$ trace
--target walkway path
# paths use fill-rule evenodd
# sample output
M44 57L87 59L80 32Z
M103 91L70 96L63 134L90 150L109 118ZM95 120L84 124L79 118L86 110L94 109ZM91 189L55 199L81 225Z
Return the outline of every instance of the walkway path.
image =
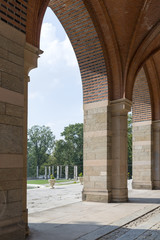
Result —
M30 229L31 233L28 240L73 240L77 239L82 240L93 240L97 239L104 240L108 239L111 240L117 239L122 240L127 240L136 239L140 240L144 239L151 240L155 239L160 240L160 199L160 191L138 190L129 191L130 201L131 202L118 204L119 203L112 203L108 204L104 203L81 202L79 197L77 202L65 205L61 204L61 206L47 210L33 213L29 215ZM66 191L68 189L68 194L72 193L72 187L81 188L81 185L70 185L70 188L65 188ZM141 216L145 215L145 217Z

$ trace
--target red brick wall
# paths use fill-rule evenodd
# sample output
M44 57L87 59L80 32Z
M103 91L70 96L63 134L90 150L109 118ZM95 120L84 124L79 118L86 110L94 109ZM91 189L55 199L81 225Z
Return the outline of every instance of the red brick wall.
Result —
M0 0L0 20L1 20L7 23L17 29L24 33L26 32L26 26L27 10L27 6L28 0Z
M50 6L61 22L69 37L76 54L80 69L81 73L83 88L83 95L84 103L89 103L104 100L108 98L108 86L106 68L102 48L94 26L91 20L88 12L82 0L72 0L68 1L60 0L53 0L50 2Z
M136 122L147 121L152 119L151 108L151 101L150 96L149 89L146 77L143 68L139 73L137 77L134 85L133 96L133 103L132 110L133 118L133 122Z

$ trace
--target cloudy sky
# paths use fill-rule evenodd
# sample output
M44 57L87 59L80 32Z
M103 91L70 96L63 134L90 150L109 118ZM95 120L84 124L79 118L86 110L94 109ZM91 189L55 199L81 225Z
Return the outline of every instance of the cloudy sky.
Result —
M62 26L57 19L53 12L48 8L46 13L44 19L41 32L41 40L40 47L44 52L40 57L38 61L38 68L33 70L30 72L29 95L29 103L28 126L29 128L34 125L43 125L50 126L53 132L56 137L56 139L60 139L60 134L63 130L66 125L83 122L82 92L82 87L80 74L78 64L73 49L67 36Z

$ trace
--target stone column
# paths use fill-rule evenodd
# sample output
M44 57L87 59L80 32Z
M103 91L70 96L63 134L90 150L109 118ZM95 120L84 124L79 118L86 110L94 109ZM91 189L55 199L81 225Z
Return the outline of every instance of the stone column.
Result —
M54 178L54 166L52 166L52 174Z
M152 170L151 172L152 164L151 160L152 156L152 125L151 121L143 121L141 122L136 122L132 124L133 142L132 146L133 162L132 166L133 168L133 180L132 185L133 189L152 189ZM156 136L155 134L154 139Z
M57 166L57 179L59 179L59 166Z
M28 109L28 84L30 80L29 76L28 75L31 70L37 67L37 60L39 56L42 52L37 48L27 43L25 43L24 52L24 84L23 88L24 94L24 111L23 130L23 220L25 224L26 236L28 233L28 218L27 199L27 131Z
M102 101L94 103L84 104L84 136L83 155L84 162L83 160L84 168L83 174L84 182L84 186L82 194L82 199L88 201L107 202L111 201L111 145L111 117L110 108L107 99L106 101Z
M78 170L77 166L74 166L74 180L77 181L78 177L77 179Z
M65 166L65 178L67 181L68 177L68 166L69 165Z
M36 172L36 176L38 179L39 175L39 167L37 165Z
M62 177L62 164L60 167L60 180Z
M45 166L45 179L47 179L47 166Z
M128 190L127 186L128 168L128 148L127 130L127 126L128 112L130 111L131 107L131 103L129 100L125 99L120 99L111 102L112 114L112 201L115 202L124 202L128 200Z
M152 179L153 189L160 189L160 120L158 121L153 121L152 124Z
M49 165L48 170L48 177L50 180L51 171L51 167Z

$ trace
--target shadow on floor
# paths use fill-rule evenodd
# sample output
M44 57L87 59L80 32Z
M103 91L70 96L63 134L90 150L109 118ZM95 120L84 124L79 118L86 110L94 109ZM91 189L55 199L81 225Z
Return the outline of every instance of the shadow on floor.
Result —
M93 222L85 222L87 223L67 224L45 223L32 223L28 226L30 226L30 234L27 238L27 240L79 240L96 240L94 239L105 240L117 239L124 240L131 240L138 239L136 240L148 239L152 240L153 239L160 240L160 231L158 230L148 230L142 225L137 229L133 229L125 227L121 227L108 225L108 226L94 224ZM159 226L160 228L160 223Z
M160 204L160 198L146 198L136 197L138 198L134 197L130 197L128 200L129 203L140 203L145 204L143 203L154 204Z

